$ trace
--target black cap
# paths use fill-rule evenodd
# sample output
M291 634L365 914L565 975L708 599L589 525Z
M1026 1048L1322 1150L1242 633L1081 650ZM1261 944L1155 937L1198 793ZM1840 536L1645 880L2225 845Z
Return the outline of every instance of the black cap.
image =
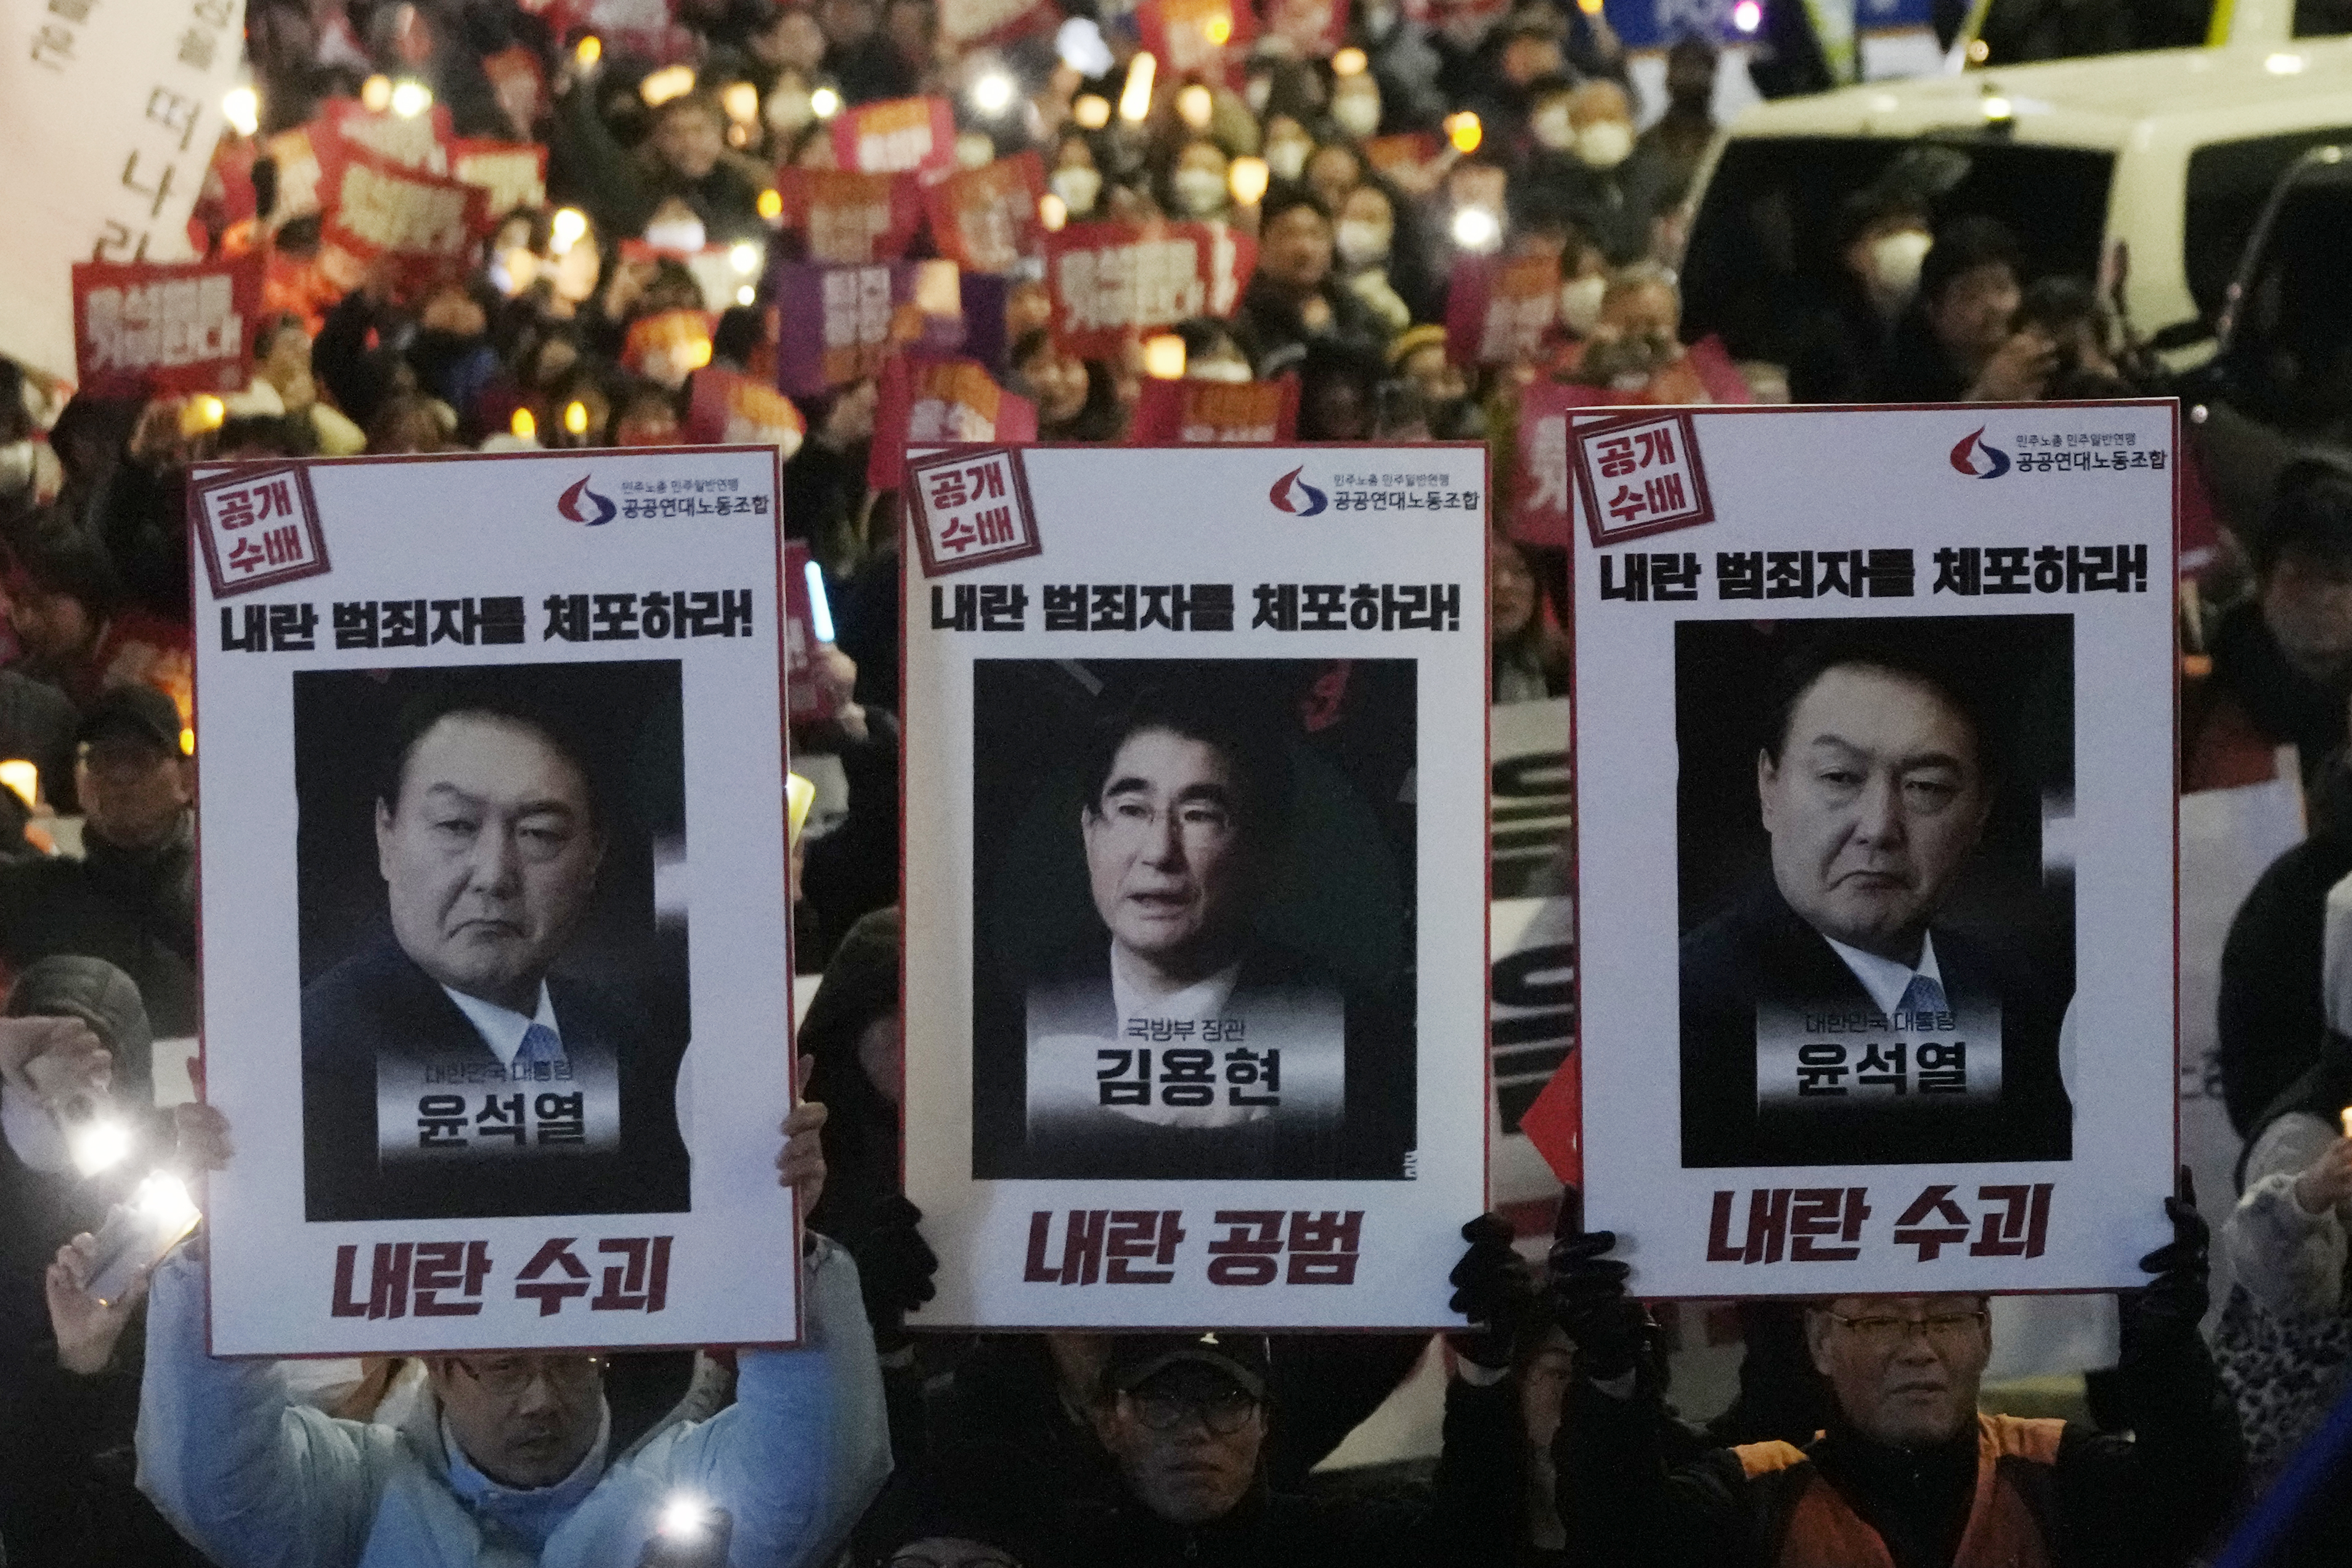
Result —
M1265 1398L1270 1357L1266 1341L1261 1335L1205 1333L1168 1335L1123 1335L1113 1338L1107 1376L1114 1389L1129 1392L1173 1364L1189 1361L1212 1367L1231 1377L1255 1399Z
M107 688L87 709L76 731L77 743L87 743L110 731L130 731L154 741L176 755L181 751L182 723L178 707L171 696L158 689L142 683Z
M39 959L23 968L6 998L5 1016L73 1018L87 1023L113 1057L114 1095L140 1099L152 1095L152 1037L151 1023L137 983L123 970L98 957L60 954Z

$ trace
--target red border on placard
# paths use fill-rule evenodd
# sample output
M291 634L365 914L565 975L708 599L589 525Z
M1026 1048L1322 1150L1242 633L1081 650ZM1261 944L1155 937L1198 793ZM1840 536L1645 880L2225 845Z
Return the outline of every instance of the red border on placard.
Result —
M1584 504L1588 529L1595 549L1609 548L1620 542L1705 525L1717 520L1692 415L1685 410L1665 407L1629 415L1608 417L1580 424L1578 409L1566 409L1568 455ZM1581 436L1661 423L1662 419L1677 423L1682 431L1699 514L1611 531L1602 529L1596 489L1583 454Z
M189 525L195 531L213 595L216 601L330 573L331 568L315 497L308 478L308 465L320 459L274 459L259 464L233 465L240 471L190 486L188 493ZM303 522L316 557L315 562L230 585L225 580L208 520L203 509L203 498L215 491L263 480L282 472L293 477L305 512Z
M200 463L195 467L227 472L190 486L183 520L193 529L203 526L196 497L201 489L217 484L244 482L265 473L294 468L308 492L310 469L368 467L404 464L536 461L573 463L583 459L694 456L765 453L771 464L771 524L777 573L773 633L777 658L778 745L783 771L790 772L788 659L783 623L783 534L781 450L770 444L556 449L491 454L466 452ZM806 1219L794 1195L791 1256L803 1272L794 1291L793 1337L788 1341L638 1343L621 1347L630 1352L710 1348L792 1350L807 1344ZM786 843L784 934L787 1109L800 1105L797 1022L791 998L794 951L789 863L789 795L780 789L778 805ZM200 978L204 972L203 840L198 834L194 860L196 967ZM200 1104L210 1103L205 1076L205 1014L200 1008L191 1071ZM533 1344L468 1349L468 1355L607 1349L602 1343L575 1345ZM345 1359L352 1353L323 1351L284 1354L255 1354L215 1358L235 1361ZM212 1279L209 1255L205 1260L205 1352L213 1355ZM199 662L191 660L191 725L200 724L201 681ZM369 1348L366 1354L416 1355L442 1354L446 1346L422 1348ZM196 551L190 551L190 571L193 596Z
M985 444L943 444L946 449L919 461L909 460L903 466L899 495L902 512L911 496L914 507L915 537L925 578L944 576L1041 555L1044 546L1021 455L1022 444L993 443ZM1005 455L1030 536L1027 544L996 550L943 566L934 557L919 478L931 470L960 465L1000 454Z
M2172 549L2164 583L2168 597L2173 597L2179 576L2181 518L2181 408L2177 397L2026 402L1660 405L1686 416L1728 417L1832 413L1926 413L1973 414L1979 412L2021 413L2056 410L2138 408L2168 404L2172 425ZM2177 999L2180 954L2179 825L2181 769L2179 744L2181 677L2176 618L2172 670L2173 701L2171 749L2174 760L2171 824L2174 900L2173 965L2174 1022L2171 1164L2177 1173L2181 1165L2179 1098L2179 1093L2180 1017ZM1582 1066L1587 1017L1583 995L1587 974L1580 930L1585 905L1580 881L1586 818L1579 808L1571 820L1575 853L1571 879L1571 928L1577 960L1575 987L1578 1037L1559 1071L1574 1069L1578 1075L1580 1117L1578 1137L1580 1156L1585 1155ZM1582 663L1575 661L1572 674L1569 757L1571 780L1578 779L1579 737L1585 706ZM1989 1295L2052 1295L2113 1294L2116 1287L2019 1288L1982 1291ZM1676 1301L1714 1301L1759 1299L1791 1300L1816 1291L1749 1292L1678 1297ZM1571 543L1569 563L1572 614L1575 552ZM1591 1186L1588 1167L1585 1192Z
M1490 638L1486 652L1485 768L1481 788L1484 823L1481 994L1486 998L1482 1006L1481 1208L1492 1209L1492 1145L1497 1119L1495 1109L1492 1024L1492 650ZM1341 452L1350 450L1475 450L1479 454L1484 486L1479 517L1484 537L1492 539L1494 495L1491 450L1480 442L1303 442L1265 443L1160 444L1107 447L1098 443L1044 442L999 444L1017 459L1024 450L1198 453L1208 451ZM907 769L903 763L899 770L899 903L901 931L898 977L902 1011L908 990L908 945L905 938L908 852ZM910 596L903 583L898 598L899 633L898 699L901 716L906 711L911 660L907 656ZM1419 1325L1380 1324L1369 1326L1318 1329L1317 1333L1355 1334L1459 1331L1464 1324L1459 1320ZM1021 1325L989 1325L987 1333L1092 1332L1066 1322ZM1221 1325L1219 1333L1298 1333L1297 1323ZM1492 549L1482 552L1482 581L1491 604ZM898 1104L906 1105L906 1051L900 1051ZM901 1138L898 1174L902 1192L906 1184L908 1139ZM900 492L902 530L915 520L904 511L904 491ZM939 1333L967 1333L965 1325L940 1325ZM1416 1017L1416 1063L1421 1033ZM1136 1328L1125 1332L1165 1332L1153 1328ZM1570 744L1572 757L1574 716L1571 712ZM976 1178L965 1177L969 1186L983 1185ZM908 1328L919 1331L928 1325L909 1322ZM1416 1095L1416 1121L1421 1106Z

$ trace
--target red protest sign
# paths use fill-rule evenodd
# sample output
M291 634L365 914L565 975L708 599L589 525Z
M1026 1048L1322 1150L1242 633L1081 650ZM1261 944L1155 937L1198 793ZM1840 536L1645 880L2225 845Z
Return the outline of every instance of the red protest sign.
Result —
M375 260L388 257L397 264L404 284L415 285L464 270L469 248L488 228L487 198L481 188L394 163L361 148L348 145L322 161L321 204L324 214L319 259L321 272L346 289L356 287Z
M494 219L521 208L537 208L545 204L545 183L549 149L543 145L480 139L459 139L448 144L448 173L459 182L484 191L487 212Z
M247 347L260 310L262 265L258 253L230 259L185 265L76 263L72 269L79 391L97 396L166 395L240 390L246 383Z
M876 490L898 488L902 481L908 446L949 443L1034 440L1037 434L1036 408L1028 400L1002 389L978 361L959 358L921 358L902 354L892 358L880 377L874 435L869 450L868 485Z
M1456 364L1508 364L1533 358L1559 316L1559 274L1558 257L1538 256L1512 260L1481 256L1465 257L1455 264L1450 280L1446 322L1448 356Z
M944 98L928 97L887 100L861 105L841 111L831 123L837 167L866 173L895 173L951 167L955 135L951 105Z
M1144 47L1158 57L1160 70L1171 79L1196 75L1229 83L1233 63L1245 56L1255 27L1252 9L1233 0L1146 0L1135 12Z
M785 395L739 373L720 368L705 368L696 372L684 434L689 443L721 444L775 444L788 460L805 438L805 419Z
M783 225L807 235L808 261L826 265L860 265L900 259L920 225L923 205L912 175L865 173L848 170L812 170L790 166L778 172L777 189L783 204Z
M1071 225L1045 238L1054 335L1066 350L1082 358L1108 358L1132 335L1199 316L1228 317L1236 308L1256 258L1255 240L1223 225L1101 223Z
M1128 438L1131 444L1208 444L1225 442L1274 443L1295 439L1299 385L1295 376L1270 381L1231 383L1190 380L1147 380L1143 384Z
M333 99L325 104L311 125L314 133L323 126L330 139L370 152L389 162L438 174L448 172L447 145L455 133L449 108L436 101L420 115L405 116L371 111L352 99Z
M1576 384L1541 382L1525 387L1520 395L1512 508L1507 532L1523 542L1566 548L1573 543L1574 485L1567 451L1569 411L1611 401L1612 395L1603 389Z
M1037 206L1045 188L1041 155L1031 150L971 171L960 171L929 188L924 194L932 231L940 253L973 273L1007 274L1025 256L1036 254L1043 234Z
M710 363L715 319L709 311L673 309L643 317L630 324L621 354L624 368L671 388L681 385L686 375Z

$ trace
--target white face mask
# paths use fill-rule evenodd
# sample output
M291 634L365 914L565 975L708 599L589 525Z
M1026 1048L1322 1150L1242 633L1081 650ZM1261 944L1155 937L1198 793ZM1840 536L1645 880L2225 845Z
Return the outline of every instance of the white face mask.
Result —
M1538 110L1531 119L1531 128L1535 138L1540 145L1554 151L1566 151L1575 142L1575 132L1566 103L1554 103Z
M1933 242L1928 235L1915 230L1908 230L1881 236L1872 242L1868 250L1868 264L1872 283L1882 295L1906 301L1916 292L1923 262Z
M1379 127L1381 110L1381 100L1376 92L1355 92L1338 97L1332 106L1332 115L1337 123L1352 136L1360 138L1371 135Z
M1578 338L1588 337L1599 321L1607 286L1606 277L1596 275L1573 278L1563 284L1560 289L1560 314L1562 324Z
M1171 181L1177 205L1189 215L1201 216L1215 212L1224 204L1226 183L1224 177L1205 169L1189 168L1177 171Z
M1234 384L1244 383L1253 380L1249 365L1238 360L1214 359L1194 361L1188 367L1187 375L1190 380Z
M644 241L655 249L680 253L698 252L705 246L707 236L705 227L698 218L688 216L663 220L648 225L643 235Z
M1270 98L1272 82L1269 76L1254 76L1245 82L1244 99L1254 115L1262 115Z
M1611 170L1623 162L1633 151L1634 139L1631 126L1621 120L1606 120L1588 124L1575 134L1576 157L1588 167L1602 171Z
M769 126L780 134L792 135L809 125L815 118L810 91L802 86L783 86L768 94L763 108L764 117Z
M1287 181L1300 178L1311 151L1310 144L1302 141L1286 139L1266 144L1264 155L1272 173Z
M1368 220L1343 220L1336 225L1335 244L1339 258L1349 267L1361 267L1378 263L1390 254L1393 235L1389 227Z
M1056 169L1049 178L1049 185L1072 214L1082 214L1091 212L1099 194L1102 178L1098 171L1083 165Z

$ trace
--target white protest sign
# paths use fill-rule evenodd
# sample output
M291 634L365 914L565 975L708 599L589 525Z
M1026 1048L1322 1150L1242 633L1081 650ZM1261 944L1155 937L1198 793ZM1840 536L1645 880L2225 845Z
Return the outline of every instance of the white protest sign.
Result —
M190 507L203 553L197 594L205 1085L231 1124L237 1156L209 1186L211 1347L230 1355L787 1342L798 1335L793 1202L772 1171L791 1092L775 447L271 464L197 470Z
M2160 1207L2174 1174L2173 403L1866 411L1573 413L1569 444L1588 528L1574 542L1580 1028L1588 1223L1620 1230L1638 1296L2114 1289L2144 1281L2135 1260L2170 1235Z
M1477 447L965 449L909 456L907 673L907 863L928 868L906 888L908 1187L942 1264L921 1325L1408 1327L1443 1324L1460 1227L1485 1207L1486 767L1486 462Z
M8 148L7 229L0 251L0 352L68 382L76 373L70 266L77 261L180 261L194 256L184 230L224 125L220 101L235 78L243 50L242 0L185 0L174 6L142 6L113 0L0 0L6 40L0 51L0 144Z

